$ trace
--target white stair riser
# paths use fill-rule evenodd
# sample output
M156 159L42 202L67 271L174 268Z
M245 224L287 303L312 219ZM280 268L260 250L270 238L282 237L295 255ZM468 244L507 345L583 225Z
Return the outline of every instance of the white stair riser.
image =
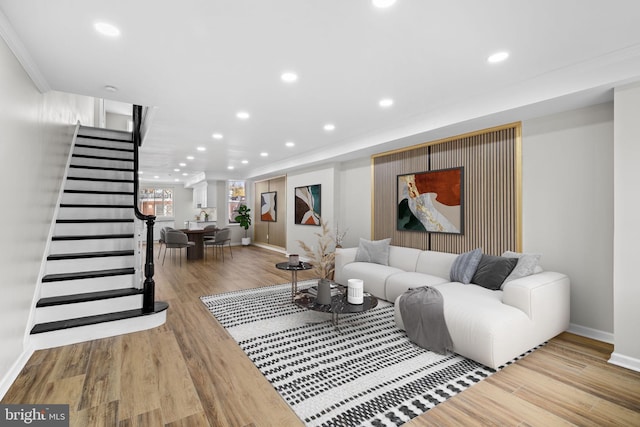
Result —
M121 171L97 170L92 169L74 168L69 168L68 176L73 177L87 177L105 179L122 179L129 180L133 179L133 172Z
M118 148L129 149L133 148L133 144L125 140L121 141L116 141L100 140L89 138L85 138L81 135L79 135L76 143L80 144L89 145L97 147L103 147Z
M75 154L106 157L110 157L114 158L132 160L133 158L133 153L131 152L103 149L99 147L95 146L92 148L75 146L74 150L74 154ZM131 149L131 145L123 148L127 149Z
M41 297L44 298L66 295L113 290L140 286L135 281L135 275L123 275L119 276L112 276L95 278L43 283L41 289Z
M98 159L78 157L73 157L71 164L74 165L92 166L101 167L116 168L133 169L133 162L129 160L123 160L119 161L106 159Z
M129 219L134 218L133 208L91 208L61 207L58 215L58 219Z
M134 318L96 324L69 329L59 330L45 333L29 335L29 344L35 349L41 349L50 348L103 338L150 329L161 325L166 322L166 310L162 312Z
M64 260L59 260L47 261L45 268L45 274L73 273L74 272L91 271L113 269L134 267L135 263L134 256L129 256L110 257L88 258L84 258Z
M127 223L58 223L55 225L54 236L83 235L97 235L134 233L134 222L129 222Z
M117 205L122 205L133 206L134 200L133 195L109 194L74 193L64 193L61 202L63 204L84 204Z
M101 191L110 191L133 192L133 183L125 183L109 182L93 181L71 180L67 180L65 184L65 190L78 190Z
M38 307L35 314L35 323L42 323L63 320L115 312L137 309L142 307L143 299L142 295L133 295L133 296L105 299L106 300L93 301L47 307Z
M73 240L51 241L50 254L63 254L89 252L109 251L130 250L135 249L135 244L133 238L125 238L121 239L102 239L80 240Z

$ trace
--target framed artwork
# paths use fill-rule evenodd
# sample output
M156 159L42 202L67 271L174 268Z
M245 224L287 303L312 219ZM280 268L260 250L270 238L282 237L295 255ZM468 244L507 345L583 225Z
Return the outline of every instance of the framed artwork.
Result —
M277 192L266 192L261 194L260 202L261 208L260 217L261 221L270 222L277 222Z
M397 230L406 231L417 231L439 233L464 234L463 202L463 178L464 172L463 167L407 174L397 176Z
M308 225L320 225L321 205L321 184L299 187L295 187L294 204L294 220L295 224Z

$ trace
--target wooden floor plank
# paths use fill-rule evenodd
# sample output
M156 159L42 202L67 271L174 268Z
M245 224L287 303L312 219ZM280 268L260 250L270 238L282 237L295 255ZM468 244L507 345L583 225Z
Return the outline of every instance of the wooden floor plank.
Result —
M283 254L254 247L233 247L233 259L225 252L225 262L221 258L193 261L155 263L156 298L170 303L166 324L152 330L35 352L4 397L1 403L68 403L70 407L70 425L81 427L169 426L224 427L303 426L301 421L199 300L201 296L290 282L290 273L276 269L274 264L286 260ZM640 425L640 374L608 363L613 347L607 344L564 332L539 350L409 422L406 426L499 425L529 426L548 425ZM299 272L300 281L314 276L311 271Z

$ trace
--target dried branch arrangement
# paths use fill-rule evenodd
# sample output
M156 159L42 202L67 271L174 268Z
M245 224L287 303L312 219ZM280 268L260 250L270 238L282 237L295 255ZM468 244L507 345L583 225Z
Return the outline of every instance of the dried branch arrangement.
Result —
M331 278L335 268L335 239L329 228L328 224L321 218L320 220L321 232L317 233L313 233L318 237L318 243L315 251L313 250L301 240L297 240L297 241L304 252L306 257L310 259L310 262L313 266L313 271L319 275L322 278L330 279Z

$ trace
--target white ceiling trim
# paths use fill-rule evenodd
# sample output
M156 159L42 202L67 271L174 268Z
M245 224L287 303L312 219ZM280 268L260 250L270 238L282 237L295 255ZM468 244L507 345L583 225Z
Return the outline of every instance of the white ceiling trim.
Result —
M0 9L0 34L16 57L37 88L42 94L50 91L51 87L47 80L36 65L31 56L23 44L10 23L2 11Z

